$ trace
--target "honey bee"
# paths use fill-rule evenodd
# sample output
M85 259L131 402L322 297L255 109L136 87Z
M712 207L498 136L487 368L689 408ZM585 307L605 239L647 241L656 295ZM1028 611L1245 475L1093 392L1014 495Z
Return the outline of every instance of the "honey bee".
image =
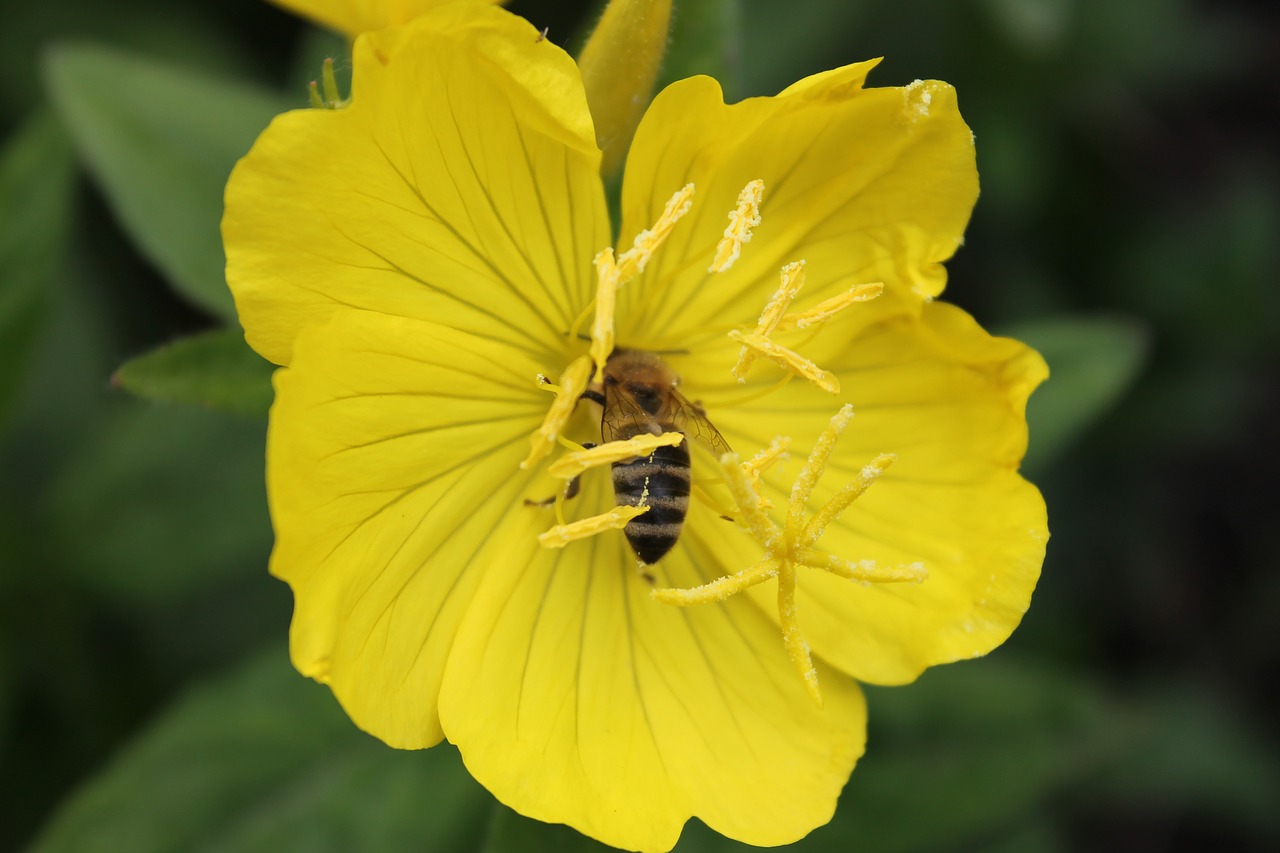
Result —
M602 391L588 390L583 396L602 405L601 432L603 441L627 440L637 435L682 432L687 438L678 445L659 447L651 455L618 462L612 464L612 481L618 505L649 506L648 511L629 522L623 530L628 543L642 564L651 565L662 559L676 544L687 514L691 489L691 463L688 436L694 436L718 456L731 450L699 405L689 402L677 389L679 378L659 356L646 351L618 349L611 354L603 370Z

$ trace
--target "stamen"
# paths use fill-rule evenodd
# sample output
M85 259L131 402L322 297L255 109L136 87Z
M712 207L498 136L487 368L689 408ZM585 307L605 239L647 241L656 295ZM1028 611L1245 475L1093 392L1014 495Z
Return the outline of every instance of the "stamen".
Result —
M812 700L821 708L822 701L816 668L800 628L796 605L797 568L803 565L861 583L922 582L928 575L922 564L882 568L872 560L852 561L811 548L825 529L878 479L895 458L892 454L880 454L805 523L809 498L826 469L837 440L853 420L853 406L845 405L835 414L821 434L792 487L782 529L764 511L758 480L760 473L783 457L788 441L780 436L745 464L733 453L723 455L720 460L726 484L739 507L738 519L766 552L762 560L749 568L688 589L654 589L651 594L659 602L681 606L718 602L775 577L778 582L777 603L783 643Z
M731 268L740 255L742 244L749 242L752 237L752 228L759 225L761 221L759 210L764 189L764 181L757 179L749 182L739 193L736 208L727 215L731 223L724 230L722 239L718 243L714 259L707 271L711 273L723 272Z
M877 282L855 285L844 293L827 299L804 311L788 312L788 308L805 281L805 263L802 259L781 268L781 283L762 311L754 331L731 330L728 334L731 339L742 344L737 361L730 372L741 383L746 381L746 372L757 357L764 357L777 363L792 374L808 380L829 393L839 393L840 384L835 375L823 369L791 348L776 343L770 336L776 331L816 328L855 303L869 301L883 293L883 283Z
M667 432L660 435L644 434L625 440L608 442L588 449L583 449L565 454L549 466L548 473L555 477L569 479L579 476L588 469L639 457L649 456L659 447L679 445L686 438L680 432Z
M526 469L539 462L549 454L572 415L579 398L586 387L591 374L591 360L584 355L570 363L562 375L558 386L553 386L556 397L545 416L543 424L530 437L531 448L527 457L520 463L520 468ZM545 377L539 376L540 383L546 388L549 383L542 383Z
M641 231L634 239L632 248L621 254L618 259L618 266L621 272L620 286L626 283L643 270L656 251L668 237L677 221L690 210L695 189L694 184L689 183L676 192L668 201L663 212L651 229Z
M616 258L613 248L606 248L596 255L593 262L597 273L597 289L589 352L595 366L594 377L598 381L609 356L613 351L615 343L614 315L617 291L643 270L653 255L670 234L677 221L691 209L694 184L689 183L674 194L668 201L662 214L652 228L641 231L634 239L632 247Z
M795 295L805 284L805 262L801 260L787 264L780 271L781 283L766 305L758 320L754 335L760 338L767 338L775 329ZM740 352L738 360L730 372L740 383L745 382L745 372L756 357L751 350L745 347ZM740 333L730 332L731 337Z
M852 286L846 293L824 300L806 311L789 313L782 318L777 326L777 330L802 329L822 324L838 313L856 303L869 301L881 295L884 285L880 281Z
M596 309L591 332L591 342L589 351L594 367L594 380L599 381L605 364L614 347L614 316L617 289L621 284L621 272L615 261L612 248L606 248L597 254L593 260L597 273Z
M607 512L566 524L559 524L538 535L538 541L541 546L548 548L563 548L571 542L583 539L608 530L618 530L623 528L633 519L649 510L648 506L616 506Z
M832 373L820 368L816 364L790 349L780 345L767 338L751 333L742 333L736 330L730 330L729 337L743 345L743 353L748 355L752 354L768 358L794 374L813 383L823 390L833 394L838 394L840 389L839 379ZM740 355L738 365L749 360ZM745 382L745 377L738 376L739 382Z

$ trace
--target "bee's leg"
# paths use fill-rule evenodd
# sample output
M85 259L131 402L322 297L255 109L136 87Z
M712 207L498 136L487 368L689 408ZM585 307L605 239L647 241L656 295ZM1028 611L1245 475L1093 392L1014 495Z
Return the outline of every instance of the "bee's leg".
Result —
M534 507L545 507L557 505L557 515L561 516L560 506L564 501L571 500L577 496L580 490L581 476L575 476L567 482L565 488L560 492L541 500L525 499L523 505ZM580 449L589 449L597 445L589 442L582 445Z
M594 402L603 407L606 403L603 393L599 391L591 389L587 389L582 392L579 397L579 401L585 399Z

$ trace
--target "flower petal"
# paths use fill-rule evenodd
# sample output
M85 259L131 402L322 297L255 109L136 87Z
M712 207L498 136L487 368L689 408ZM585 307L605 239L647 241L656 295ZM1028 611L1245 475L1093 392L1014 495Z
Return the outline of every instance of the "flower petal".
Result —
M563 353L565 334L595 286L590 258L610 240L593 129L576 67L565 53L539 36L530 24L496 7L455 2L409 24L360 37L354 50L354 97L347 108L299 110L278 117L237 166L228 184L223 232L228 258L228 277L249 342L268 359L287 365L298 330L351 307L426 319L534 351Z
M933 80L901 88L862 88L862 80L876 62L866 62L806 78L773 98L755 98L725 106L718 83L701 76L674 83L658 95L643 119L628 159L623 196L623 241L652 221L670 192L691 181L698 188L693 210L641 278L620 293L619 340L643 349L690 348L703 336L723 335L731 327L753 323L778 282L778 270L787 262L807 260L809 282L798 308L845 291L853 283L884 282L885 294L859 314L864 319L904 310L917 311L921 302L942 292L946 273L941 265L958 247L978 190L972 135L957 111L954 89ZM733 268L711 275L707 270L741 189L756 178L764 181L761 221Z
M290 649L298 670L330 686L356 724L393 745L407 748L429 746L442 738L435 707L440 678L458 623L483 573L486 549L509 541L509 529L526 510L519 501L531 477L517 469L531 431L537 427L547 402L532 381L538 367L517 350L427 322L350 310L300 334L293 366L278 372L268 442L268 491L277 538L270 571L290 584L296 597Z
M865 710L857 684L826 668L824 672L825 709L815 709L785 654L776 628L751 602L740 600L686 610L654 602L622 535L610 533L536 556L532 562L502 561L492 565L467 615L446 670L441 702L442 725L474 776L508 806L537 819L565 823L608 844L629 849L663 851L672 848L686 819L694 814L720 833L756 845L792 842L827 820L864 742ZM658 569L663 584L695 585L721 573L716 544L727 524L695 502L680 542ZM613 503L607 476L589 477L579 498L591 506ZM546 523L529 517L524 535L532 538Z
M354 38L361 33L405 23L437 7L453 0L271 0L276 4L304 17Z
M838 442L827 472L812 497L814 511L879 453L896 453L896 463L827 530L817 547L850 560L874 559L884 567L921 562L929 574L924 583L863 586L816 571L802 571L797 607L803 630L816 654L862 681L887 684L910 682L927 666L982 655L1003 642L1020 622L1038 578L1048 535L1044 503L1037 489L1016 473L1026 447L1025 403L1032 390L1048 375L1042 358L1020 342L989 336L963 311L941 302L924 305L920 318L901 317L873 325L840 350L823 353L824 365L841 379L843 395L834 400L799 382L735 408L725 403L732 388L703 394L708 411L721 413L717 425L737 451L749 456L779 434L793 436L792 457L801 458L841 402L853 403L855 420ZM796 464L766 473L767 493L777 506L784 506ZM760 555L734 538L725 538L726 557L744 568ZM774 606L765 592L752 593L766 611Z

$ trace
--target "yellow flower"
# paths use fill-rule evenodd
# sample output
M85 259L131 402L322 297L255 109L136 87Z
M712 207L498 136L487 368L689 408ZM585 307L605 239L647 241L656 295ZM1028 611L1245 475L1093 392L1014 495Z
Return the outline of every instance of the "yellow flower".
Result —
M685 79L659 94L641 123L626 163L619 238L610 229L592 124L575 63L524 21L496 8L457 3L356 41L350 106L288 113L276 119L230 178L223 227L230 281L249 343L279 366L266 463L276 542L270 570L294 589L291 653L299 671L328 685L356 724L397 748L456 743L471 774L513 809L629 849L667 851L691 815L728 836L761 846L792 842L827 820L864 744L865 708L856 680L905 684L930 665L983 655L1008 637L1027 608L1048 538L1043 500L1016 472L1026 445L1024 402L1047 370L1022 343L988 336L961 310L936 301L978 191L972 138L945 83L863 89L872 61L805 78L779 95L726 106L713 79ZM600 407L578 398L616 346L658 354L733 453L710 452L697 410L677 425L692 438L694 497L674 549L641 571L620 526L651 507L618 505L603 461L681 441L668 434L561 454L559 441L601 443ZM581 493L554 506L528 504L558 493L580 472Z
M353 38L361 33L406 23L423 14L451 0L270 0L274 3L312 21ZM490 0L496 3L505 3L507 0Z

